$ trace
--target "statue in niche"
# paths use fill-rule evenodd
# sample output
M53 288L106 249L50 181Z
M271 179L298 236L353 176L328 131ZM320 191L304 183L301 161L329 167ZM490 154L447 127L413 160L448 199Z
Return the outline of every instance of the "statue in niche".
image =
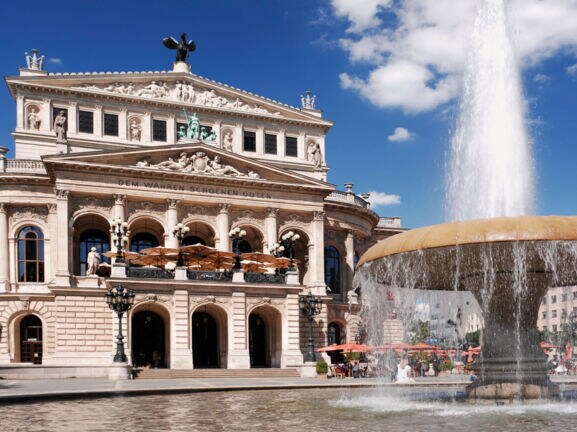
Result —
M307 149L307 159L309 162L313 162L316 168L320 168L322 165L322 154L320 146L320 143L310 142Z
M170 36L163 39L163 43L165 47L176 50L176 62L185 62L190 52L194 51L196 48L195 42L191 40L187 42L186 39L186 33L182 33L181 36L180 42L176 41L173 37Z
M100 255L98 252L96 247L92 247L90 251L87 255L86 266L87 264L86 274L87 276L96 275L98 271L100 262Z
M178 131L177 132L177 136L179 139L183 139L186 138L187 132L187 127L184 125L179 125Z
M223 148L228 151L232 151L233 149L233 135L231 131L227 130L224 135L223 142Z
M54 120L54 130L56 134L56 143L67 143L66 131L67 123L66 112L62 109L58 114Z
M39 117L38 109L35 107L31 107L28 116L28 128L32 130L39 130L41 122L40 115Z
M132 119L130 122L129 130L129 134L130 140L135 141L140 141L141 137L141 127L139 121L136 119Z

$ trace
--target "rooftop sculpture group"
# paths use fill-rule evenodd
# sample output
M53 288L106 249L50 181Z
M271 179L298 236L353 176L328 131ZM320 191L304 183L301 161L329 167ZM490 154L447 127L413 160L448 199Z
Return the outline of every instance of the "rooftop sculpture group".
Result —
M167 48L176 50L176 62L186 62L189 52L195 51L196 47L195 42L191 40L187 42L186 39L186 33L182 33L180 43L170 36L163 39L163 43Z

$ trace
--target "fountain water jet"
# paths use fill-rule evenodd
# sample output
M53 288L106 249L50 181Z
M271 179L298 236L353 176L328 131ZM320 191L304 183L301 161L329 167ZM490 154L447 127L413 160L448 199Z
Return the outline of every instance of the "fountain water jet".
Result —
M460 221L417 229L388 238L369 249L360 259L353 286L362 286L363 293L382 289L382 284L396 287L471 291L481 306L485 323L481 354L474 366L479 379L467 390L470 398L531 399L554 395L557 389L550 385L546 373L546 360L539 346L536 324L540 302L549 287L577 284L577 217L547 217L521 216L533 212L533 170L531 152L524 125L524 108L518 68L508 35L505 0L483 0L480 4L472 38L471 53L467 68L457 130L453 138L447 192L450 219ZM379 309L378 300L369 298L367 302L372 309Z

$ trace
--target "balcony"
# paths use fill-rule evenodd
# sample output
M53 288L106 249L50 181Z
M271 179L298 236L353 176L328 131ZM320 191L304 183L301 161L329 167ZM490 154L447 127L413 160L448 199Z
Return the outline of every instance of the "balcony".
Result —
M325 198L325 201L351 204L358 207L365 208L369 208L369 204L366 200L359 196L358 196L351 192L346 192L335 190L329 196Z
M17 159L13 160L5 159L4 163L0 163L0 173L25 174L46 174L46 170L42 161L34 160Z

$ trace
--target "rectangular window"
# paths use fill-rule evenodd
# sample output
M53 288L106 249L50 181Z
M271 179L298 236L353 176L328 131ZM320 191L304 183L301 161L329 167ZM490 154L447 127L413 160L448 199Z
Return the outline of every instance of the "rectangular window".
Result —
M552 305L554 303L556 303L557 299L556 295L552 295L554 296L551 296L551 301Z
M167 126L166 121L162 120L153 119L153 141L159 141L166 142L167 140Z
M542 302L543 305L546 305L547 303L547 297L543 297Z
M104 116L104 135L109 136L118 136L119 134L118 119L118 115L105 113Z
M574 300L577 299L577 291L573 292L573 298Z
M298 138L294 137L287 136L285 142L285 154L286 156L297 157L298 155L297 139Z
M243 150L249 152L256 152L256 133L251 131L244 131L243 142Z
M567 294L562 294L562 302L566 302L567 300Z
M551 311L551 316L552 318L556 318L557 316L557 312L558 311L555 310Z
M543 312L542 313L542 318L545 319L547 318L547 312L545 311Z
M78 131L84 133L88 133L92 134L94 131L94 113L91 111L79 111L78 116Z
M273 134L265 134L265 153L268 154L277 154L277 135Z
M552 326L552 330L553 332L557 332L557 326L556 324Z

